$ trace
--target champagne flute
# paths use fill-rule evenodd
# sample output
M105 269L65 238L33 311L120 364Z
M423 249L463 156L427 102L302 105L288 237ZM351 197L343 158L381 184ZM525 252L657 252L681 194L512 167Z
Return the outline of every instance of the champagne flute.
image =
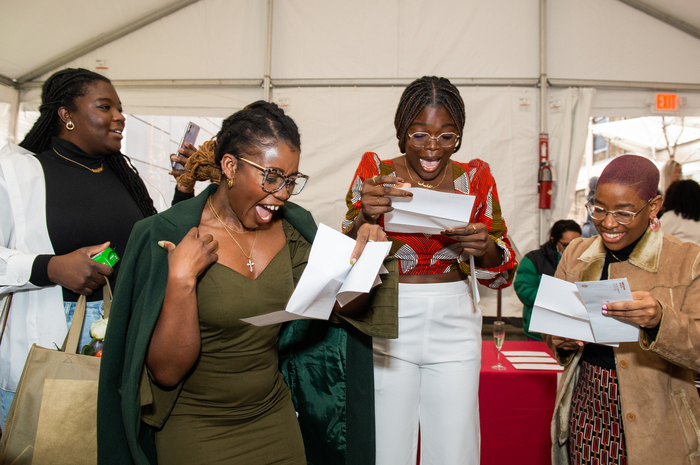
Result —
M496 343L498 361L497 365L493 366L492 365L492 369L499 370L504 370L507 368L500 364L500 355L502 346L504 342L505 336L505 323L502 321L494 321L493 333L494 339L495 345Z

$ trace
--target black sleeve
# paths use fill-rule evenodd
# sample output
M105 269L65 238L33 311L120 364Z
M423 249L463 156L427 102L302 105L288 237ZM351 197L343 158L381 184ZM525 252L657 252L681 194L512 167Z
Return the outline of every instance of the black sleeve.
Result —
M29 281L36 286L42 287L49 286L53 284L50 280L48 276L48 262L55 255L37 255L33 263L30 277Z
M175 192L172 200L171 205L172 206L182 201L190 199L194 197L196 195L193 193L186 193L179 190L176 185L175 190Z
M643 328L652 340L656 340L660 326L660 321L659 324L652 328Z

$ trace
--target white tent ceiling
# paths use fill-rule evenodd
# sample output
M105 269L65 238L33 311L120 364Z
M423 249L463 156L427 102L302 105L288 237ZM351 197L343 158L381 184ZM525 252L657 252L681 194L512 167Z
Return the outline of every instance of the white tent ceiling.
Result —
M272 45L272 79L411 79L428 71L453 78L486 79L537 79L539 75L539 0L481 2L458 0L424 1L390 0L357 0L350 2L319 0L274 1ZM48 65L55 64L44 73L69 64L95 68L95 60L107 60L109 78L120 80L219 80L248 79L263 81L268 3L260 0L126 0L116 3L105 0L78 0L68 3L49 0L1 1L0 25L0 75L21 84ZM585 80L700 84L700 10L694 0L565 0L547 1L547 74L551 80ZM651 8L669 22L687 26L687 33L625 3ZM55 59L69 57L71 52L81 54L74 60L59 65ZM111 40L95 50L85 52L92 46ZM140 25L138 30L112 40Z
M65 67L99 68L113 81L128 114L142 115L224 117L251 101L265 97L264 84L271 84L271 100L286 105L302 131L302 168L314 180L298 200L331 226L338 227L345 190L362 151L375 150L385 159L398 155L391 125L393 112L402 88L416 77L433 74L448 77L461 88L470 118L466 132L472 143L455 157L460 160L478 156L491 163L511 235L523 253L537 246L536 182L538 157L537 136L543 123L552 137L550 147L557 178L554 216L565 216L583 151L580 132L572 131L572 125L585 126L588 115L647 116L655 88L679 92L684 102L678 116L700 116L700 11L695 0L513 0L266 0L75 0L67 3L50 0L0 0L0 114L10 114L10 141L22 111L38 108L41 82L54 71ZM153 179L167 172L165 156L160 151L153 157L138 168ZM171 141L180 137L176 122L158 127ZM542 72L553 87L542 101L537 86ZM540 27L540 4L545 4L545 29ZM567 90L570 86L596 88L598 92ZM518 313L517 300L504 312ZM132 132L131 141L145 140Z

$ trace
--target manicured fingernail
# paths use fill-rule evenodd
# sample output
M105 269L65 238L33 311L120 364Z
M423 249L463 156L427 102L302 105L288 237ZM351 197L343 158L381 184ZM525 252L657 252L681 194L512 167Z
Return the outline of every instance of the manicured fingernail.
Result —
M165 245L163 241L158 241L158 246L162 247L160 248L165 248Z
M602 310L602 314L605 315L607 315L608 312L606 310Z
M584 345L583 342L578 342L578 345L582 347Z
M605 304L603 304L602 307L603 310L607 310L607 305Z
M350 264L353 265L355 264L357 260L356 258L353 258L350 260Z

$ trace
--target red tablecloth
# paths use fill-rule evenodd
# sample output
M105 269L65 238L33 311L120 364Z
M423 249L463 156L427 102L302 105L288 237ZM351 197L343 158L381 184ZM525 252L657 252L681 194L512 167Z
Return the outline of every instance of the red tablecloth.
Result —
M523 465L541 465L550 463L550 427L555 401L558 371L543 371L517 370L501 354L501 364L507 367L505 371L497 371L490 368L497 363L497 352L493 341L483 341L482 346L482 363L479 392L481 433L481 465L490 465L516 464ZM502 351L544 351L551 355L544 342L505 341Z

